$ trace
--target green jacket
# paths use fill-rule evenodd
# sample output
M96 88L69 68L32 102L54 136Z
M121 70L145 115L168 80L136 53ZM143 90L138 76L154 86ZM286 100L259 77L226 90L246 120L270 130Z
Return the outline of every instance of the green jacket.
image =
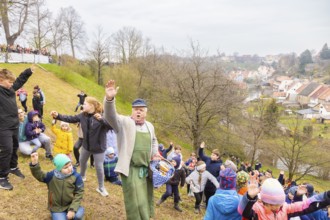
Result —
M53 212L63 212L68 210L72 210L76 212L80 206L81 201L83 197L84 189L84 184L82 178L79 173L75 171L69 176L63 179L57 178L54 173L54 170L46 173L42 171L39 163L35 165L30 164L30 169L33 175L38 181L46 183L48 187L48 209Z

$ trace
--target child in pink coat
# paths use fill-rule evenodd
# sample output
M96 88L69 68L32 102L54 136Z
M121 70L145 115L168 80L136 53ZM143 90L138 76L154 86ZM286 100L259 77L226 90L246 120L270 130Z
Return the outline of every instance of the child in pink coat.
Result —
M253 176L250 176L250 182L248 186L248 191L243 197L239 205L238 210L242 215L244 219L275 220L287 220L292 217L298 216L310 213L323 208L330 204L330 191L325 192L311 197L304 201L290 204L285 203L285 194L282 185L276 179L270 178L266 179L260 188L258 186L258 174L256 171ZM306 186L300 186L298 190L307 191ZM260 200L257 198L259 193Z

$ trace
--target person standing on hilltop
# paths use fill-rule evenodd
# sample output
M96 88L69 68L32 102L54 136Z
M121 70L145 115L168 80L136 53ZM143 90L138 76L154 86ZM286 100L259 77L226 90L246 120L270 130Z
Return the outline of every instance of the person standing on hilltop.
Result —
M6 69L0 69L0 137L0 189L10 190L14 189L8 179L8 174L11 173L21 178L25 178L25 177L17 166L18 162L17 150L19 146L18 135L19 122L17 109L16 96L16 91L24 85L32 74L34 69L35 68L31 67L22 72L17 79L12 72Z
M40 115L42 119L43 117L43 107L46 103L46 98L44 93L37 84L34 88L34 95L36 95L39 99L39 103L36 103L40 105L38 105L38 109L34 109L38 111L39 111L39 115Z
M79 98L79 101L75 109L75 112L77 112L78 108L81 106L83 106L85 99L87 96L88 95L83 92L85 91L81 91L78 95L77 93L77 97Z
M154 215L153 192L153 186L151 177L148 177L148 169L151 160L159 160L160 156L158 150L158 142L155 134L154 127L150 122L146 121L147 111L147 105L144 99L137 99L132 102L132 112L131 116L125 116L117 114L115 103L115 97L119 89L115 87L115 80L111 80L107 82L105 89L104 114L105 118L113 128L117 135L118 151L118 160L115 172L120 173L122 184L124 199L126 214L126 218L130 220L144 220L152 218Z

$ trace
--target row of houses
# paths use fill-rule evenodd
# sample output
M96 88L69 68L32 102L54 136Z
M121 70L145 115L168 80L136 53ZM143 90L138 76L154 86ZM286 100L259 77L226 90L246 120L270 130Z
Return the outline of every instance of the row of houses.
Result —
M316 82L311 81L304 79L305 80L297 79L292 79L287 76L277 76L269 82L272 87L273 93L273 97L277 99L280 104L281 102L283 106L290 107L296 107L301 109L295 112L300 115L304 118L315 118L320 119L321 122L330 122L330 86Z

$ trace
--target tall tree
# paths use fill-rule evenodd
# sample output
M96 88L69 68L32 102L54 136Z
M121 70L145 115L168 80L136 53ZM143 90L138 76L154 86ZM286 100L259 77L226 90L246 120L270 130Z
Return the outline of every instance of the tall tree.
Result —
M64 28L64 32L66 36L66 38L71 48L72 54L74 58L76 57L76 53L75 49L80 47L80 46L84 45L85 40L87 40L84 22L81 19L81 18L74 8L70 6L71 7L63 8L61 10L61 15L63 20Z
M111 44L113 48L113 50L116 54L121 63L125 64L129 63L135 59L142 51L141 51L143 44L143 40L142 33L134 28L132 27L124 27L114 34L112 36Z
M25 25L26 25L29 13L29 9L30 5L31 5L30 0L18 0L14 1L8 0L1 0L0 3L0 10L2 26L4 30L6 39L7 45L14 45L14 43L24 30ZM6 53L6 63L8 60L8 53Z
M48 35L51 29L51 27L48 22L51 16L51 15L50 11L46 8L45 7L45 0L36 0L31 8L31 13L33 21L36 21L30 23L31 27L31 30L33 37L32 45L40 51L43 48L50 46L51 43L49 37L48 39Z
M277 123L278 125L280 115L279 108L276 103L276 100L272 98L270 102L266 104L265 114L264 117L264 121L265 133L269 135L277 128Z
M320 55L321 59L327 60L325 59L330 59L330 51L327 44L326 42L322 49L320 53Z
M62 45L65 40L64 26L63 24L62 15L60 12L54 19L50 18L48 21L48 24L51 29L50 31L51 39L51 45L55 52L55 56L58 57L59 55L59 49Z
M97 81L100 86L103 82L102 77L102 68L105 64L106 60L108 59L109 45L109 37L108 37L104 34L103 29L101 26L99 26L93 40L92 45L90 50L89 48L89 52L91 56L93 61L96 65L96 69Z
M306 50L300 55L299 60L299 68L300 72L304 74L305 72L305 66L310 63L313 63L312 55L310 51L308 50Z
M328 143L322 139L318 137L314 137L307 133L307 134L303 131L301 126L302 120L297 117L289 121L288 127L291 132L289 135L282 135L279 137L273 139L273 145L267 149L274 154L284 165L288 171L288 179L292 181L294 177L296 181L311 173L319 168L323 167L328 170L330 167L329 160L330 162L330 157L328 153L330 147Z

